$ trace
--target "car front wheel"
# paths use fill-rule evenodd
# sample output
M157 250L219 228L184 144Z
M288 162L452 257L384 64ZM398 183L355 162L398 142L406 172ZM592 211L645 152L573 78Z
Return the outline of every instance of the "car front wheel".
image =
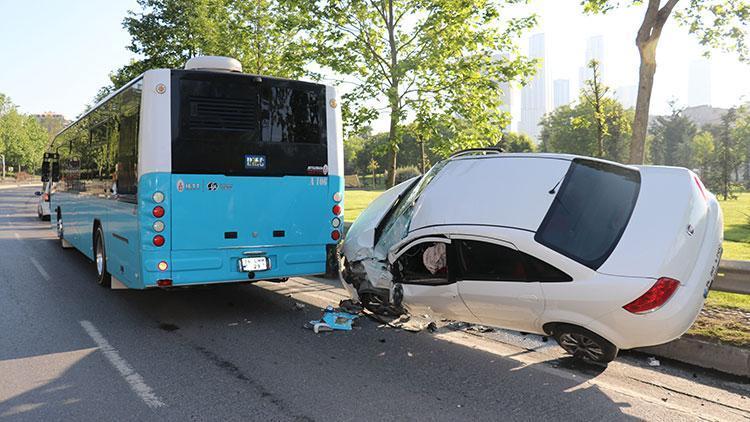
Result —
M555 339L561 347L575 358L590 361L595 363L604 364L611 362L617 356L618 348L613 344L602 337L584 328L572 325L564 324L555 326L553 333Z

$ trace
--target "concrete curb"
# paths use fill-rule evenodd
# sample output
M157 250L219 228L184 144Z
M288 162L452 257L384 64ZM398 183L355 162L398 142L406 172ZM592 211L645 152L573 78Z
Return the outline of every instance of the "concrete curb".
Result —
M714 369L726 373L746 377L750 376L750 349L741 348L735 346L718 344L688 337L683 337L666 344L636 349L640 352L670 359L705 368Z
M37 186L41 187L42 183L43 182L37 182L35 183L23 183L19 184L13 183L0 184L0 189L8 189L15 188L30 187Z

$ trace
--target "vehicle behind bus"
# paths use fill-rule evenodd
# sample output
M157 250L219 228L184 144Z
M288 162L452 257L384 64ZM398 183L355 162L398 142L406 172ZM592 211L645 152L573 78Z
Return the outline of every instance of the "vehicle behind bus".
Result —
M112 277L117 287L146 288L283 278L335 271L335 249L343 228L343 166L340 115L335 89L324 85L250 75L234 71L240 63L227 58L200 58L182 70L150 70L108 98L55 138L53 149L60 157L60 179L51 200L52 220L64 245L72 245L96 262L99 282L107 285Z

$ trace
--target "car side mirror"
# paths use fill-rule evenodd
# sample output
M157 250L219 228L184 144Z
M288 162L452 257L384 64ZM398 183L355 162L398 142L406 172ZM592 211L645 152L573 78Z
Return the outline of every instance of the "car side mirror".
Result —
M52 163L51 168L51 178L53 182L59 182L60 180L60 169L59 162L56 161Z
M48 182L50 177L50 162L45 160L42 164L41 171L41 181L44 182Z

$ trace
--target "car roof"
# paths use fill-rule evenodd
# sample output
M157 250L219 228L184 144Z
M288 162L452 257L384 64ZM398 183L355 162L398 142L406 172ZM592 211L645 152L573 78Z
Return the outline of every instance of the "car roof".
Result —
M416 203L410 226L410 232L421 228L443 225L483 225L515 228L530 231L536 231L555 197L556 188L564 177L574 156L561 154L503 154L469 155L453 157L428 185Z

